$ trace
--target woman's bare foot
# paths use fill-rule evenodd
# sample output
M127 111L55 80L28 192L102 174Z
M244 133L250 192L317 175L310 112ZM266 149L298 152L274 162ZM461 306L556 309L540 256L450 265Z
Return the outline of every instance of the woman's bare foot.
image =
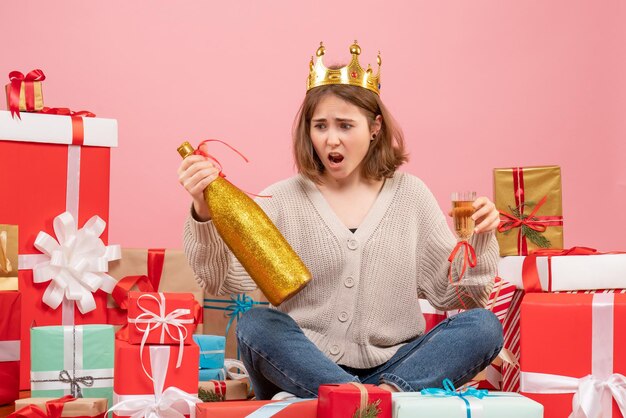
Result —
M399 390L395 387L385 383L382 384L378 385L378 387L384 390L386 390L393 393L398 391Z

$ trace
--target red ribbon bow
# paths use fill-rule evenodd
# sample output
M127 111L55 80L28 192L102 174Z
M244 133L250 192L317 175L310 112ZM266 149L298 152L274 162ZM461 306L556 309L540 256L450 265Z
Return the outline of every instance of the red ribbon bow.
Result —
M16 117L21 120L19 110L20 94L22 82L26 83L25 86L25 92L26 108L29 110L34 110L35 105L34 100L34 86L33 82L45 80L45 75L41 69L35 69L25 75L18 71L11 71L9 74L10 83L11 85L9 95L9 107L12 117L18 116Z
M46 402L46 412L39 407L31 404L9 415L8 418L60 418L62 415L64 404L76 400L71 395L67 395L58 399L51 400ZM104 417L104 413L97 416L100 417ZM87 416L76 417L79 418L87 418ZM97 417L89 417L93 418Z
M463 277L468 267L473 269L477 264L477 257L474 248L466 241L459 241L453 250L448 259L450 263L449 271L448 275L449 283L454 286L459 300L463 309L467 309L467 308L460 295L470 296L469 295L461 291L458 284ZM458 280L455 284L452 277L452 263L460 250L463 250L463 261L461 271L458 278Z
M547 200L547 196L544 196L537 204L531 213L524 219L520 216L519 218L503 211L499 211L501 215L509 220L502 220L498 228L498 232L505 232L515 228L518 228L524 225L538 232L544 232L547 227L544 222L535 216L537 212Z

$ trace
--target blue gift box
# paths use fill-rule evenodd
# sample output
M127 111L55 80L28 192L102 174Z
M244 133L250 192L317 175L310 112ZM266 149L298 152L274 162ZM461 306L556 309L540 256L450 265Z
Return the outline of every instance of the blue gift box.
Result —
M222 374L223 372L225 356L225 336L207 335L202 335L194 334L193 339L200 348L200 362L199 360L200 369L213 369L222 370Z
M223 369L200 369L199 372L199 381L224 380L226 379L225 370Z

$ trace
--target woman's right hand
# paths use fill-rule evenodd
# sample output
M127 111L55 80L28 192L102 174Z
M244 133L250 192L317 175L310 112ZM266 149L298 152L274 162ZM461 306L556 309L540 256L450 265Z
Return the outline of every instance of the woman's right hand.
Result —
M198 221L207 221L211 219L209 208L204 198L203 192L206 187L219 176L220 168L212 160L200 155L192 155L183 159L178 169L179 182L192 197L194 210Z

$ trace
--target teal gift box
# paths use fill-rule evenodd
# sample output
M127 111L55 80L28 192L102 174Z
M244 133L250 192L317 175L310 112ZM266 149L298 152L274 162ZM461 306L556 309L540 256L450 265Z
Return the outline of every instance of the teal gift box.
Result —
M420 393L403 392L403 393L392 393L392 417L397 418L432 417L447 418L543 418L543 405L517 393L509 392L490 392L482 398L468 396L424 395Z
M31 397L36 398L59 398L65 395L71 395L75 397L96 398L107 398L110 406L112 405L114 352L114 330L112 325L81 325L77 326L48 326L31 328Z
M192 336L194 341L200 348L200 356L199 365L200 369L223 369L225 357L225 336L209 335L196 335L198 334Z

